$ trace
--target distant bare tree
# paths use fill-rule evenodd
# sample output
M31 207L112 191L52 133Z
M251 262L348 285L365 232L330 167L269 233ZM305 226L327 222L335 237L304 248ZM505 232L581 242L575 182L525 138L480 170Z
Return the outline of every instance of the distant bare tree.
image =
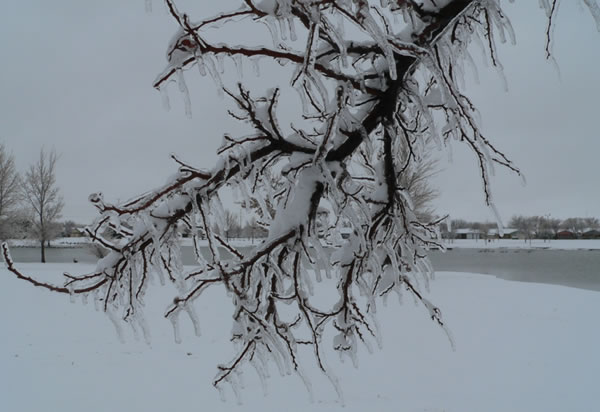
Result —
M0 142L0 238L5 238L9 237L9 219L10 215L14 210L19 200L19 175L15 166L14 155L8 152L4 144Z
M509 222L509 226L513 228L517 229L525 235L525 240L531 240L532 234L537 226L535 226L536 218L534 217L530 217L519 215L515 215L517 216L513 216Z
M241 227L239 219L239 215L229 210L225 210L225 226L224 230L227 241L231 238L239 238L241 234Z
M463 228L467 228L471 227L471 223L466 221L462 219L453 219L451 222L451 230L461 229Z
M551 231L552 235L552 237L555 237L558 232L559 231L561 222L560 219L554 218L549 218L547 219L546 220L546 224L547 228Z
M574 217L572 218L568 218L564 220L561 224L561 227L572 232L577 235L580 235L582 231L586 228L586 223L583 218Z
M402 174L399 179L401 186L406 189L412 202L412 206L415 213L420 220L426 222L430 222L434 217L434 211L431 206L431 202L439 195L438 191L431 185L431 178L437 174L438 170L438 163L436 159L428 155L416 162L415 168Z
M538 224L536 230L536 238L545 240L554 238L559 229L561 223L560 219L552 218L548 216L538 216L537 219Z
M31 233L33 233L31 211L27 209L21 208L11 213L6 229L7 233L9 233L9 238L14 239L24 239L31 236Z
M600 228L600 221L598 218L592 217L585 217L587 218L583 218L584 226L585 224L585 229L596 229Z
M40 242L41 252L41 262L45 264L45 250L46 242L56 235L56 227L53 223L59 218L64 205L62 197L56 184L55 170L58 157L54 151L48 152L41 148L39 159L35 164L31 165L25 176L23 183L23 192L26 204L33 210L33 225L35 235Z
M71 220L67 220L62 224L61 235L61 236L66 237L71 237L76 230L76 229L81 228L84 226L79 224Z

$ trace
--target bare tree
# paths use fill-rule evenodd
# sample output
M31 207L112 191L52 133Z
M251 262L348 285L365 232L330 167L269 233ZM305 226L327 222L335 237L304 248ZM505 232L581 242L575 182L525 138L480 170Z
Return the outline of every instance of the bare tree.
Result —
M600 221L598 218L592 217L586 217L582 219L585 227L585 229L596 229L600 228Z
M165 0L169 13L180 27L167 50L168 64L153 85L166 94L169 82L177 82L189 113L191 108L184 70L196 66L200 74L210 76L235 106L229 113L248 127L248 133L238 136L225 135L213 169L196 168L177 159L180 172L165 185L122 204L109 203L99 194L89 197L101 214L87 233L111 252L92 273L76 276L68 275L64 287L43 283L21 273L12 263L6 246L2 247L9 268L16 276L53 291L93 297L112 316L145 330L143 297L150 286L149 276L165 274L180 292L164 314L172 322L178 340L180 315L188 315L198 331L199 320L193 303L212 285L224 285L232 298L234 326L231 337L239 352L228 362L219 366L213 385L219 389L227 382L237 391L238 373L246 364L254 367L261 378L266 378L266 363L274 360L282 374L296 372L310 386L300 367L299 348L310 348L317 365L340 394L340 386L325 362L324 331L333 331L333 349L354 359L359 343L370 347L380 340L374 316L381 297L394 293L409 293L422 303L432 320L445 329L441 311L426 298L425 287L432 272L426 253L430 247L442 248L434 222L420 222L401 178L413 171L433 140L441 147L453 140L471 148L483 183L484 202L493 208L488 172L493 164L521 172L481 131L473 104L460 88L464 60L471 60L468 47L472 39L482 40L492 66L501 71L495 42L514 35L499 0L371 1L244 0L241 8L198 21L179 11L173 0ZM262 211L261 222L268 227L269 235L254 248L238 250L212 228L223 227L225 214L219 198L224 188L239 193L242 201L255 202ZM280 63L290 79L291 87L252 91L250 80L233 86L220 74L224 57L230 59L243 75L243 62L272 69ZM197 268L182 270L177 225L181 219L206 233L210 253L207 259L197 250ZM118 221L131 223L134 230L115 243L100 236L104 227ZM331 228L320 240L315 222L320 206L332 211ZM330 288L333 295L328 305L318 305L311 296L316 281L320 288ZM291 101L295 91L303 107L291 124L288 118L294 103L280 109L279 101ZM272 34L273 44L255 44L247 34L253 30ZM555 2L543 0L540 4L552 19ZM333 246L334 254L323 250L321 240ZM348 237L339 235L344 226L352 226ZM230 258L221 257L221 248L229 250ZM238 37L230 43L213 40Z
M438 197L439 193L431 184L431 178L438 173L438 163L436 159L427 154L423 158L418 160L415 166L410 172L406 172L399 177L400 186L406 190L412 202L412 207L419 219L424 222L430 222L434 218L435 212L432 206L432 202Z
M40 243L41 253L41 262L45 263L46 259L45 254L46 243L58 234L60 230L56 222L60 215L64 204L58 188L56 184L56 165L58 157L54 151L46 152L42 147L38 161L29 168L25 175L23 183L23 191L26 204L32 209L34 234Z
M61 236L65 237L69 237L74 236L74 234L77 230L81 230L83 226L71 220L67 220L62 224L61 235Z
M225 210L225 221L224 232L227 240L234 238L239 238L241 234L241 226L239 217L240 215L229 210Z
M581 235L583 230L586 228L586 222L583 218L575 217L565 219L561 224L561 227L568 230L572 232L577 236Z
M534 234L536 227L536 217L530 217L519 215L515 215L517 216L513 216L509 222L510 227L518 229L523 235L525 240L531 240L533 234Z
M545 225L548 231L551 238L555 238L560 228L561 221L560 219L548 217L545 221Z
M16 169L14 157L7 149L3 143L0 143L0 239L5 239L10 236L10 219L20 199L19 194L19 175Z

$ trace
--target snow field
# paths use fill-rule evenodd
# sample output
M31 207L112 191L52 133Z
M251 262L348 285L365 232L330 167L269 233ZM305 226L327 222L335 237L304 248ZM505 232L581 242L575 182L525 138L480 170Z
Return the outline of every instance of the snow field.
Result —
M202 327L202 337L194 337L191 321L181 316L182 344L174 344L171 323L162 316L172 295L157 287L147 297L147 315L152 335L151 346L135 340L130 330L126 330L126 343L120 344L110 320L102 313L95 311L93 305L71 304L68 296L53 294L19 280L2 268L0 274L0 323L3 327L0 349L0 409L8 411L164 411L168 410L203 411L313 411L417 411L424 412L561 411L595 411L600 400L596 387L600 364L600 332L597 319L600 302L599 293L557 286L510 282L487 276L440 272L432 285L431 300L443 310L444 318L453 333L457 348L453 352L442 330L428 319L426 310L406 293L401 307L393 296L378 312L384 347L371 355L362 347L357 370L350 362L340 363L328 340L323 341L328 363L340 380L345 396L345 408L337 402L334 390L306 356L305 373L311 377L316 402L312 403L298 376L280 378L273 364L265 398L255 371L244 367L243 406L239 407L230 389L226 388L227 402L221 402L218 392L211 385L218 363L226 363L234 353L228 341L231 324L231 305L221 288L209 289L196 304ZM22 269L35 276L59 282L63 270L79 273L91 267L77 264L19 264Z

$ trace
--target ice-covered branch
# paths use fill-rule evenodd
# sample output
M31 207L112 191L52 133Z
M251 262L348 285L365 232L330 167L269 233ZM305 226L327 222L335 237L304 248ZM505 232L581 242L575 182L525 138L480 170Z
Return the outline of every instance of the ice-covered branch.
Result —
M153 85L163 91L171 79L177 81L188 106L190 101L183 71L195 65L202 76L209 74L235 107L228 113L249 130L236 136L225 134L212 169L195 168L172 156L180 170L165 185L121 204L109 204L100 193L89 197L101 214L86 231L93 242L109 252L91 273L66 276L64 288L40 282L16 269L5 244L1 249L8 268L16 277L52 291L92 297L114 320L127 322L145 332L144 297L154 276L175 286L177 296L165 311L179 341L179 316L188 314L198 335L201 324L193 306L212 285L226 288L234 310L231 338L237 348L233 359L220 366L213 384L221 389L226 381L237 391L238 375L244 366L251 365L264 380L271 361L282 375L296 372L311 391L299 358L299 348L311 348L318 369L325 373L341 397L340 388L326 361L328 351L323 341L327 330L335 331L332 349L355 360L360 343L370 350L381 343L375 313L379 300L409 292L426 307L432 319L445 329L440 310L425 298L432 272L426 253L433 248L442 249L436 220L421 220L412 200L410 185L422 159L435 144L441 149L453 140L472 148L483 181L485 201L493 208L489 177L495 164L520 173L510 160L481 130L475 105L461 90L465 62L473 62L468 50L472 39L480 39L495 70L503 71L495 45L515 36L498 0L370 1L243 0L241 8L194 22L170 0L165 0L169 12L180 28L167 49L168 66ZM260 58L291 64L290 85L276 85L268 91L253 93L243 79L232 88L223 66L223 57L231 58L241 74L243 60L258 64ZM253 247L237 248L224 237L225 213L220 197L224 190L234 192L248 218L259 220L269 235ZM235 45L210 41L208 33L218 33L241 22L269 31L274 45L251 45L246 35ZM294 87L303 106L289 125L290 107L279 108L282 87ZM196 264L185 269L181 257L181 224L192 233ZM330 288L330 302L324 303L314 298L316 288ZM556 1L541 1L548 14L550 34ZM585 1L593 16L600 22L594 0ZM200 249L200 239L206 242L206 256Z

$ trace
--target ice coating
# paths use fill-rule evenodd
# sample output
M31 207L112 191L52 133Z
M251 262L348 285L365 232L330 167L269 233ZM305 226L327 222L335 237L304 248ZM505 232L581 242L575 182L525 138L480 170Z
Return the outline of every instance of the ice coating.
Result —
M268 0L244 3L241 8L193 22L167 0L167 11L179 27L167 47L166 68L154 81L168 107L168 88L178 86L187 115L191 117L190 76L199 76L188 68L196 65L202 81L211 79L219 95L225 96L232 118L239 121L247 131L223 135L214 166L208 170L191 166L174 157L178 170L160 187L127 201L112 204L96 193L89 198L101 214L86 233L110 253L96 265L94 273L67 277L66 286L55 291L92 298L97 308L106 312L120 333L123 323L149 340L144 314L144 301L155 276L177 294L163 315L172 323L176 342L181 340L181 316L189 318L196 335L201 329L196 304L215 284L223 288L231 304L234 327L230 333L236 354L220 365L213 383L221 392L226 383L240 399L244 383L240 372L249 366L256 371L265 391L269 365L283 375L296 373L311 393L311 384L301 366L301 348L307 348L342 400L341 385L326 361L327 350L334 350L357 365L360 346L370 351L382 342L375 316L378 303L392 294L412 296L443 329L447 330L439 309L426 297L433 271L426 255L430 248L442 248L437 221L421 219L406 180L433 147L450 151L452 144L466 144L473 153L482 182L484 200L497 216L490 184L495 167L505 167L520 175L520 171L482 131L477 109L463 90L466 65L474 66L469 44L479 44L489 64L503 76L496 42L514 41L514 32L498 1L455 2L451 0L431 2L354 1L314 2L295 0ZM223 236L227 219L220 195L228 189L238 194L245 218L256 219L269 235L248 249L237 248ZM245 63L250 63L260 78L260 65L275 67L290 76L279 86L256 91L251 80L242 77ZM231 44L212 35L242 21L265 33L265 44L255 45L243 38ZM180 249L182 225L191 230L197 266L183 269ZM291 86L300 98L302 113L285 99ZM600 18L596 2L584 1L597 23ZM334 292L335 300L324 301L320 293L325 287ZM551 17L555 2L540 0L541 6ZM209 246L207 258L200 252L200 238ZM110 229L119 235L119 239L106 236ZM5 264L15 269L9 256ZM210 90L201 97L212 99Z

